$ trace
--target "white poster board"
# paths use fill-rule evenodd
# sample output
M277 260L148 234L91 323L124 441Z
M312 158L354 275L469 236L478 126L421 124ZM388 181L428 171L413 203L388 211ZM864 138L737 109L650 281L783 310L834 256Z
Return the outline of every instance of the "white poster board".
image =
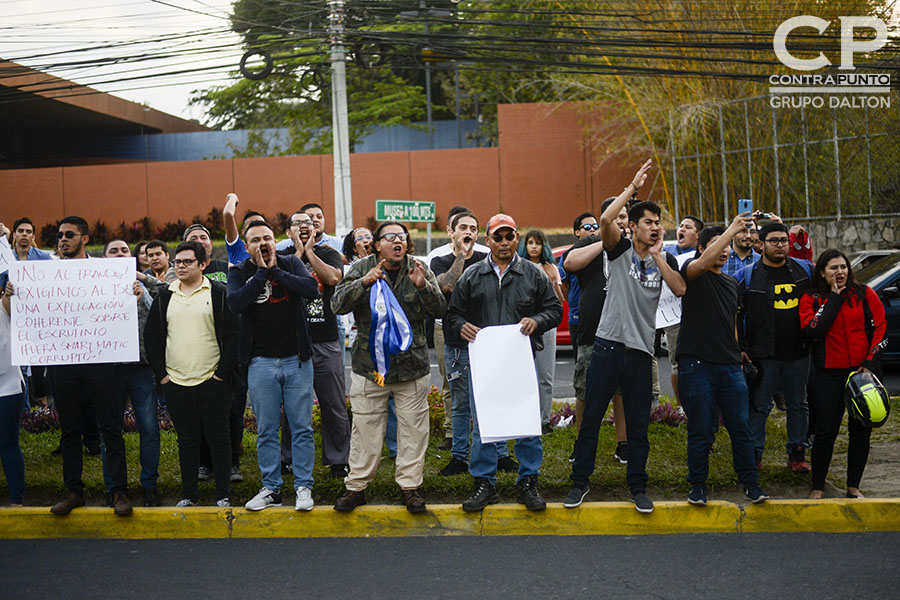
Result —
M521 324L486 327L479 331L474 342L469 344L469 360L472 377L473 393L481 440L485 443L537 436L541 436L541 423L537 375L529 337L521 334Z
M656 329L668 327L672 325L679 324L681 319L681 299L673 294L667 284L663 281L656 314ZM677 262L680 269L687 260L695 256L696 250L675 256Z
M12 250L9 245L8 239L4 236L0 236L0 273L6 272L15 261L15 257Z
M16 365L47 365L138 362L139 358L137 304L133 289L136 273L135 261L118 258L38 261L17 261L8 271L15 291L11 299L11 337L12 363Z

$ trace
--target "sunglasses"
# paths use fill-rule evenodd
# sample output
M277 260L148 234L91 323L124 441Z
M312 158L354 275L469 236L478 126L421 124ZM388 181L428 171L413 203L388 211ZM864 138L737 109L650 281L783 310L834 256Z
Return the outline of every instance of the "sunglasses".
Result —
M382 235L380 239L383 239L389 242L399 241L401 242L406 241L408 236L405 232L398 233L394 233L386 233Z
M61 231L57 233L57 239L60 240L64 238L71 239L77 236L80 236L81 234L70 230L65 232Z
M499 243L503 241L504 239L508 241L513 241L517 235L513 232L503 235L496 233L491 236L494 241Z
M580 228L586 231L594 231L599 230L599 224L583 224Z
M188 267L197 262L197 259L175 259L173 264L177 267L182 266Z

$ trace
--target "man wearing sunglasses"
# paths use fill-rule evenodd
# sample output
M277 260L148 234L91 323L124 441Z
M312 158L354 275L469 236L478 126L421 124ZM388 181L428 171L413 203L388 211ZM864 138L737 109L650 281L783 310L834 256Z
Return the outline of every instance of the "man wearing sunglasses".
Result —
M429 434L427 394L429 389L430 367L426 344L425 319L443 316L446 303L432 271L412 256L413 243L404 224L386 220L373 232L375 253L356 262L337 286L331 300L332 309L338 314L354 313L358 333L353 345L350 401L353 408L349 461L350 472L345 479L346 491L335 501L335 510L347 512L366 502L365 489L375 476L380 462L388 415L388 397L393 393L398 428L395 480L401 489L401 502L411 514L425 512L426 504L418 489L422 485L424 462ZM378 322L373 324L373 313L379 309L370 305L374 283L380 279L387 283L408 322L412 340L407 350L390 356L387 370L380 382L370 350L370 328L379 333Z
M64 483L68 493L65 498L53 505L51 512L58 515L68 515L73 509L85 505L84 493L82 452L83 414L85 405L93 405L105 443L107 467L115 515L126 516L132 514L132 506L127 494L126 456L121 417L117 409L115 385L116 371L114 363L54 365L48 368L53 387L60 423ZM59 257L64 260L86 259L85 247L90 239L88 223L79 216L67 216L60 223L57 236Z
M568 327L575 360L577 363L578 351L578 346L576 342L578 335L578 328L580 321L579 304L582 291L578 278L575 273L564 269L564 262L571 248L561 256L557 266L568 305ZM599 225L593 213L585 212L576 217L573 224L573 230L576 238L580 240L593 235L597 235L599 231Z
M751 403L754 409L750 411L749 419L757 464L761 464L766 436L766 422L773 404L773 394L781 388L786 405L787 435L787 467L796 473L808 472L810 468L805 458L805 453L809 413L806 397L806 387L809 370L809 350L802 336L799 317L799 299L809 285L813 265L808 261L789 257L790 240L788 228L781 222L771 221L760 227L759 236L764 248L761 259L737 273L742 299L739 311L738 327L744 358L751 360L761 372Z
M530 336L532 353L542 348L542 334L560 324L562 316L562 307L549 279L536 266L518 257L517 252L519 237L515 221L509 216L501 213L493 216L487 223L487 242L491 252L488 257L465 270L454 288L446 320L451 331L467 342L473 342L481 328L490 326L520 324L522 334ZM496 443L482 443L473 399L470 410L473 422L472 446L469 470L475 481L474 490L461 506L465 512L476 512L500 500L495 488L498 454ZM543 510L547 506L537 490L537 479L542 462L542 445L540 435L516 440L515 453L519 461L517 484L517 501L525 505L528 510Z

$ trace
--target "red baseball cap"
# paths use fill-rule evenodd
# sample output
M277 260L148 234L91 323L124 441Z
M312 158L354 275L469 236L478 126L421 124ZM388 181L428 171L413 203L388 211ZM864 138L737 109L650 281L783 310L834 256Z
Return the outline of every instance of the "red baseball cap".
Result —
M510 216L500 213L491 217L488 222L486 228L486 233L489 234L493 231L501 228L508 227L517 232L517 226L514 220Z

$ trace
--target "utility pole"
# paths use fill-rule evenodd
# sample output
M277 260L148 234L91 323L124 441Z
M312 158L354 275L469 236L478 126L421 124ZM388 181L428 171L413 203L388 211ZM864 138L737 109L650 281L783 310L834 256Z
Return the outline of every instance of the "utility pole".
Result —
M352 199L350 169L348 111L346 85L346 66L344 44L344 0L329 0L329 25L331 49L332 85L333 143L335 216L336 235L340 238L352 230L353 224Z
M430 62L426 61L425 66L426 109L428 149L430 150L434 148L433 128L432 117L432 102L431 79L431 69ZM428 19L428 12L426 4L426 0L420 0L419 3L420 14L425 15L424 29L425 37L427 42L430 31Z

